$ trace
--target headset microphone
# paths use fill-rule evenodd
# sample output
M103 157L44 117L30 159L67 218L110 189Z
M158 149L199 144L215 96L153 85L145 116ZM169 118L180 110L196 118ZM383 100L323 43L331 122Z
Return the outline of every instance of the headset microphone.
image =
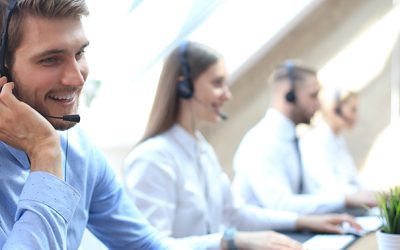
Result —
M80 116L76 114L74 115L66 115L59 117L60 116L55 116L45 115L45 117L56 119L60 119L66 121L74 122L75 123L79 123L80 121Z
M228 115L225 113L221 111L213 109L213 108L202 101L201 100L194 96L193 99L211 111L215 112L222 120L226 120L228 119Z
M218 113L219 117L223 120L227 120L228 119L228 115L226 113L219 111Z

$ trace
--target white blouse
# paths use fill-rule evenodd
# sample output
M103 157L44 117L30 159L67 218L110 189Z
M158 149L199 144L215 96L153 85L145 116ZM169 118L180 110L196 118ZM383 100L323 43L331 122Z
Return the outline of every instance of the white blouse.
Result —
M308 174L309 178L307 182L307 188L310 193L337 193L346 194L354 192L358 189L360 184L357 178L357 170L355 164L344 139L343 136L335 134L325 121L321 121L311 130L304 135L300 142L300 146L302 154L304 166Z
M124 180L126 189L128 194L150 222L154 226L167 236L173 237L190 244L195 249L219 249L220 242L224 228L233 226L239 230L266 230L270 229L283 230L289 230L294 228L298 215L294 213L277 211L272 211L234 202L228 177L222 170L213 149L198 131L195 138L184 130L180 125L175 124L172 128L165 132L147 140L136 147L126 159Z

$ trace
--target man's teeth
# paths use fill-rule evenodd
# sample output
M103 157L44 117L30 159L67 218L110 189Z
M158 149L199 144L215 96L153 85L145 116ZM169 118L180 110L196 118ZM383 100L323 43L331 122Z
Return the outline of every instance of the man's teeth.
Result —
M72 100L73 98L72 94L71 96L50 96L50 98L57 100Z

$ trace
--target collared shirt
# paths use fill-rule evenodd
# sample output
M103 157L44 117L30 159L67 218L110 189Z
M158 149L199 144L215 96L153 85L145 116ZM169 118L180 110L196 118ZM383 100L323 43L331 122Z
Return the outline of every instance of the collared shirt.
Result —
M194 249L218 249L224 227L235 227L239 230L293 229L297 218L297 214L278 211L271 211L252 206L235 203L233 199L228 178L221 168L214 151L198 131L195 138L179 125L175 124L172 128L139 144L128 156L125 166L125 184L129 195L148 220L164 234L189 243Z
M65 158L66 141L66 132L61 132L61 147L63 151L63 166L66 157L66 182L46 172L30 172L30 166L27 154L0 141L0 227L0 249L78 249L84 231L86 227L110 249L163 249L159 240L159 236L124 194L121 187L116 181L114 173L100 152L92 145L78 128L73 128L68 131L68 154Z
M246 133L239 146L234 158L234 163L235 177L233 183L235 194L241 197L248 203L264 207L296 212L304 214L334 212L344 209L344 195L312 195L305 193L299 194L300 179L305 177L300 175L301 171L298 156L294 142L296 134L295 128L295 124L285 116L276 110L271 108L267 111L265 116L262 120ZM303 185L306 185L306 179L303 179Z
M304 164L304 167L308 173L307 186L308 193L336 193L347 194L355 192L361 186L357 178L357 170L355 164L344 139L343 136L335 134L326 122L321 121L312 129L305 134L300 141L300 145Z

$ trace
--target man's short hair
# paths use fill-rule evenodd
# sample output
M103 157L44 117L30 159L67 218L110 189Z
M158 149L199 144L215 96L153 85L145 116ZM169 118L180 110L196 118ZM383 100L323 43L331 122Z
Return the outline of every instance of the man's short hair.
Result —
M291 60L287 60L280 64L276 66L270 77L270 83L275 84L273 83L278 83L284 80L288 80L292 81L293 79L297 84L297 82L301 82L303 81L305 76L308 75L312 75L316 76L317 74L316 70L312 67L299 60L295 60L289 59Z

